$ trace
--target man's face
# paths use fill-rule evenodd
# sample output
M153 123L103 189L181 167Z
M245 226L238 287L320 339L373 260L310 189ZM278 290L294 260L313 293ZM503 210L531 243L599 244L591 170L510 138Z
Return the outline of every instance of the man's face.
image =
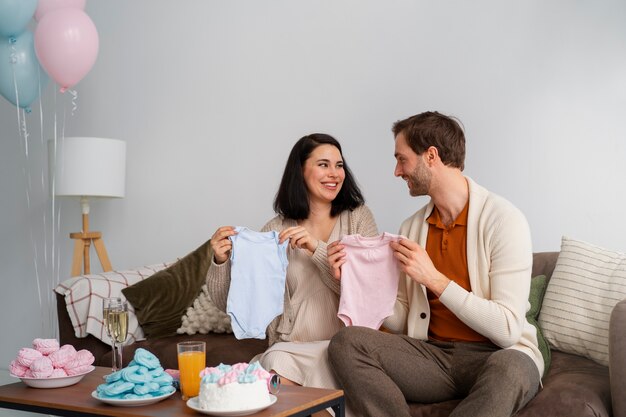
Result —
M396 136L395 143L395 151L394 155L397 161L394 173L395 176L402 177L407 183L409 190L411 196L418 196L427 195L429 191L431 182L432 174L426 165L423 156L415 153L408 144L402 131Z

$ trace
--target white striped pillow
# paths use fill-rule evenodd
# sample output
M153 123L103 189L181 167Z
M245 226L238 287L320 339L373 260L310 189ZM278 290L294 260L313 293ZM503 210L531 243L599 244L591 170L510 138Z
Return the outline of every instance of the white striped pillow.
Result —
M546 290L541 311L538 319L544 335L552 347L563 352L581 355L608 366L608 346L609 320L612 309L618 302L626 297L626 254L608 250L584 242L562 237L561 250L553 273Z

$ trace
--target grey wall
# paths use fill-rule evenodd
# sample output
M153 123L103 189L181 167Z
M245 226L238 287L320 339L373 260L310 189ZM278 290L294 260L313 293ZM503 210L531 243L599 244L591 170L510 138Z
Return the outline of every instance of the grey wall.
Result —
M18 349L37 337L53 337L54 316L51 289L70 274L71 244L67 233L81 229L78 201L60 200L57 227L46 191L42 140L57 135L115 137L128 141L127 196L123 199L92 202L91 229L102 230L113 266L120 269L175 259L204 242L219 225L230 224L259 228L272 214L271 205L289 148L300 136L315 131L327 132L342 140L345 156L359 180L381 230L395 232L400 222L427 201L409 197L404 181L393 177L393 139L389 129L395 120L430 109L458 116L465 125L468 144L466 174L520 206L530 223L535 251L558 250L562 234L617 250L626 250L623 215L626 144L626 3L621 0L581 1L387 1L363 0L287 1L218 1L110 0L88 2L87 11L99 30L101 44L97 64L77 88L78 100L56 92L50 84L42 96L42 115L37 107L26 119L30 150L27 158L14 107L0 99L0 278L2 282L0 367L6 368Z

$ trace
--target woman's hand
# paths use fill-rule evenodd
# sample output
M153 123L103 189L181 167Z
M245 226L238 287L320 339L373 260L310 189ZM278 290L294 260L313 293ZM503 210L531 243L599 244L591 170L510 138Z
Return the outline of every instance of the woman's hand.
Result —
M306 228L302 226L294 226L284 229L279 235L279 242L282 243L288 239L290 247L294 249L299 248L305 249L309 251L311 255L316 251L319 241L309 234Z
M216 264L221 264L225 262L230 257L230 253L232 249L232 243L228 237L236 234L234 227L230 226L223 226L218 229L213 235L210 240L210 245L213 251L213 254Z
M341 280L341 267L346 261L346 253L344 250L344 246L339 241L335 241L327 246L327 257L334 279Z

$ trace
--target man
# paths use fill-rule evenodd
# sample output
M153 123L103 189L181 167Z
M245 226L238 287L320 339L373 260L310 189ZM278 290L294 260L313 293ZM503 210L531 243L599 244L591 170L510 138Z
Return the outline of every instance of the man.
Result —
M532 264L531 240L528 225L522 213L506 200L490 192L463 175L465 152L464 132L455 119L436 112L427 112L396 122L394 126L396 167L394 174L406 180L411 196L429 195L432 201L402 223L399 234L408 238L391 244L401 269L400 283L393 316L386 319L384 326L394 334L358 327L345 327L332 339L329 348L329 360L351 408L365 416L410 416L406 401L428 403L463 398L451 416L510 416L525 405L537 392L544 364L537 346L536 329L526 321ZM340 268L347 260L339 243L328 246L329 261L336 277L340 277Z

